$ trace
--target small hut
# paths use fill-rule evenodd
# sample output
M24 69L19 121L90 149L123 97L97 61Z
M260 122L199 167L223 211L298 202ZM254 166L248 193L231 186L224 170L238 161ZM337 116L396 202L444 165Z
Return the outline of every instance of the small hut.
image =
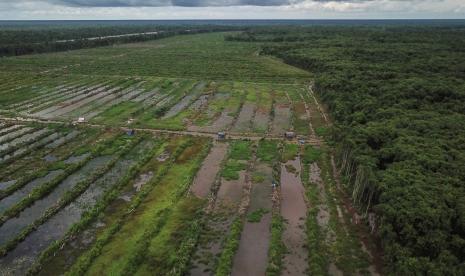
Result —
M285 131L284 137L288 139L294 139L295 137L295 133L292 131L287 131L286 133Z
M226 139L226 133L224 132L218 132L217 134L217 138L218 140L222 140Z
M126 132L128 136L134 136L135 134L135 130L133 129L128 129Z

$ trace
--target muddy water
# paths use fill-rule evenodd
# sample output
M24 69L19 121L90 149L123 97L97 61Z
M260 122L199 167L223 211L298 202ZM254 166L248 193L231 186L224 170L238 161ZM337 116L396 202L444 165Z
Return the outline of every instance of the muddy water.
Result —
M223 179L221 181L220 186L212 213L209 214L206 229L201 233L200 242L196 249L192 263L193 267L188 274L196 276L205 275L214 275L214 271L218 257L221 253L223 244L233 222L238 215L237 211L243 196L243 190L246 186L246 171L240 171L238 180L227 181Z
M90 177L92 173L102 168L111 160L111 156L104 156L93 159L80 169L80 170L69 176L63 181L49 194L43 198L34 202L34 204L22 211L17 217L9 219L0 228L0 245L4 245L9 240L10 240L20 233L24 228L42 216L44 212L58 202L66 192L70 190L80 182Z
M268 262L268 253L270 237L271 216L272 200L271 202L272 190L272 168L268 165L260 163L255 166L255 172L264 176L264 181L260 183L253 183L251 188L249 209L248 214L260 209L268 210L269 212L263 216L259 222L250 222L246 221L242 232L238 250L234 258L232 271L231 275L235 276L250 275L265 275Z
M191 187L191 192L196 196L202 198L206 198L210 193L211 188L215 181L217 175L220 169L221 162L225 158L228 148L228 144L219 142L221 143L215 143L213 147L208 155L205 159L200 169L197 174Z
M242 107L242 108L239 114L236 122L233 128L232 129L233 132L246 132L250 131L254 114L255 108L255 104L251 103L245 103Z
M0 213L2 213L6 210L25 197L35 188L41 185L50 181L62 173L63 173L63 170L55 170L57 171L52 171L47 174L46 176L39 178L35 179L24 186L9 196L0 200Z
M274 106L274 119L272 123L272 134L277 135L283 135L286 130L287 132L290 128L290 122L291 112L290 108L286 105L280 105L278 104Z
M37 256L55 240L61 239L72 225L80 220L81 216L85 210L89 209L103 196L104 192L110 189L116 185L121 177L125 175L136 162L138 157L154 145L150 142L143 142L137 146L127 155L121 159L102 177L90 185L88 189L73 202L61 210L46 222L39 227L32 233L11 252L4 258L0 260L0 265L20 274L24 274ZM20 264L14 263L17 258L25 260Z
M217 196L217 200L221 202L225 205L237 206L240 204L243 190L246 184L245 178L246 172L242 170L239 174L239 180L229 180L221 179L221 185L218 192Z
M305 189L301 181L300 174L301 170L300 159L299 157L281 165L281 216L286 220L285 229L283 235L283 241L288 251L284 258L282 275L304 275L307 268L307 251L304 246L306 242L305 224L307 215L307 208L305 200ZM287 166L293 166L297 171L293 172L288 171Z

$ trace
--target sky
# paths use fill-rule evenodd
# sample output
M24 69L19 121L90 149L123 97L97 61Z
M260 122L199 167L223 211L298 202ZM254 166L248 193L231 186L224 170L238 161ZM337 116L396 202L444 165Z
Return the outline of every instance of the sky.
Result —
M95 20L118 19L465 19L465 0L0 0L0 20Z

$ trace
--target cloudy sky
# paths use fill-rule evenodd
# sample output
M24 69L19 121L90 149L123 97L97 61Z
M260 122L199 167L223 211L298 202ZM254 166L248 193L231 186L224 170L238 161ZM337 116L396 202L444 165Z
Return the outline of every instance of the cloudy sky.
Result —
M452 18L465 19L465 0L0 0L0 20L65 19L380 19L413 18Z

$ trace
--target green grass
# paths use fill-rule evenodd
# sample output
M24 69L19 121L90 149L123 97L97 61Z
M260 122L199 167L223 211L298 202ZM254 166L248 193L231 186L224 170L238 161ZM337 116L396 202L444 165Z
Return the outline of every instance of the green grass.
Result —
M272 217L271 227L271 231L270 246L268 252L268 264L266 272L266 276L276 276L281 275L282 267L282 260L286 252L286 248L282 240L282 236L285 228L284 220L279 214L274 214Z
M318 161L322 153L323 152L319 149L311 145L306 145L304 149L303 158L303 163L305 164L309 164Z
M257 153L257 157L262 161L271 164L272 162L276 160L276 156L278 151L278 144L276 141L268 140L260 140L258 147Z
M221 176L227 180L238 180L239 178L239 172L246 169L248 165L237 160L231 159L226 162L226 163L222 170L221 175Z
M62 72L64 66L68 66L67 71L72 74L112 75L117 76L145 76L176 77L198 79L233 80L284 83L299 81L305 81L309 73L283 63L275 59L264 56L256 55L259 45L239 42L229 42L224 40L225 33L209 33L205 34L177 36L149 42L126 44L115 46L39 55L3 58L0 67L0 72L41 72L47 70L60 68L57 72ZM80 66L69 66L77 64Z
M292 144L286 143L284 146L284 147L282 155L282 162L288 162L286 161L292 160L296 158L299 152L299 146L296 144Z
M261 208L247 214L247 221L252 223L256 223L260 222L262 218L265 214L269 213L269 210L268 210Z
M228 235L225 241L224 245L223 250L219 258L215 273L216 276L226 276L230 275L232 268L233 259L236 252L239 246L240 238L243 227L243 221L241 217L236 218L231 227Z
M250 160L250 159L252 155L252 146L253 148L252 142L248 141L232 141L230 145L230 158L238 160Z

